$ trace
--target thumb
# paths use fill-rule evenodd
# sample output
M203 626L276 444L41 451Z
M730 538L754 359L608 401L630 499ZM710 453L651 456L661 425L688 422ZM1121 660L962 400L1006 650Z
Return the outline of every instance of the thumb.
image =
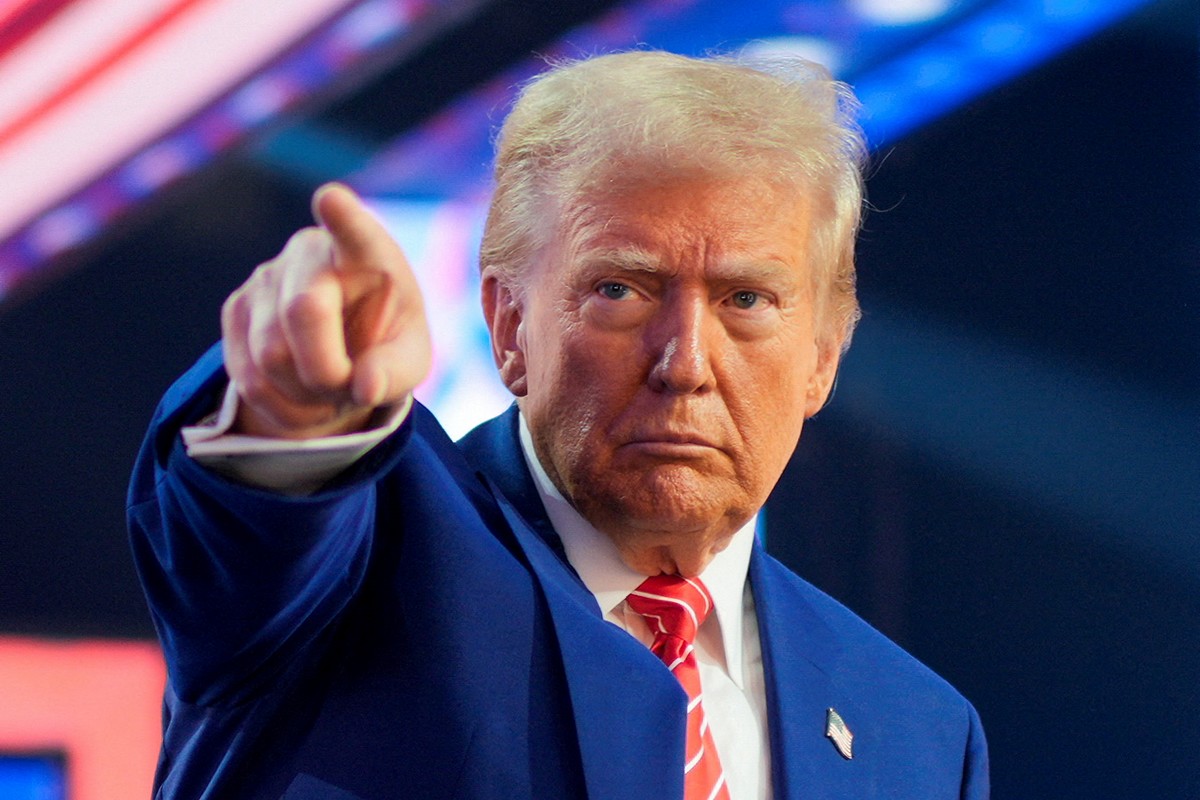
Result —
M351 378L351 392L354 402L362 406L373 407L395 403L413 391L429 374L432 354L428 329L423 323L409 326L402 336L380 342L362 353L355 361Z

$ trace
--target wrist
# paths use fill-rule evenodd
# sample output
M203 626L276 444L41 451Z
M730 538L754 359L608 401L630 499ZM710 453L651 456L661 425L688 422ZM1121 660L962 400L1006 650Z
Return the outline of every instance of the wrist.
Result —
M229 433L267 438L303 440L353 434L369 429L377 415L377 409L369 407L342 407L331 405L319 407L297 407L266 411L251 405L242 397L232 424L229 429Z

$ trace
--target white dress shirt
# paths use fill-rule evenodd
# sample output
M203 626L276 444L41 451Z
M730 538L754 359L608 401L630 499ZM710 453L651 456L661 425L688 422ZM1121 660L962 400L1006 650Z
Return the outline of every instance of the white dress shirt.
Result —
M728 547L716 555L700 576L714 598L714 610L699 629L695 646L706 712L733 800L771 800L771 790L765 683L758 626L747 576L756 527L753 519L735 533ZM247 484L291 494L304 494L315 490L393 432L406 417L412 401L397 409L381 427L361 433L304 441L271 439L227 433L235 417L237 394L231 384L221 408L212 418L182 431L188 454L199 462ZM520 417L520 437L523 454L554 529L562 541L568 560L596 599L604 618L650 647L654 638L641 616L628 608L624 598L647 577L626 566L613 542L585 520L559 493L536 458L524 416Z

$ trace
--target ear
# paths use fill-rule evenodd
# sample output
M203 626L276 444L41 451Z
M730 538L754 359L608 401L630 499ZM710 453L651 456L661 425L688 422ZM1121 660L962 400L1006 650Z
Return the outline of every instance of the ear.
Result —
M805 418L812 418L823 408L830 398L835 385L841 354L841 338L832 338L818 340L815 344L817 351L817 366L810 377L805 402Z
M493 358L502 380L514 396L521 397L527 393L527 376L521 329L523 309L514 296L510 287L491 270L485 270L481 284L481 299L484 315L490 331Z

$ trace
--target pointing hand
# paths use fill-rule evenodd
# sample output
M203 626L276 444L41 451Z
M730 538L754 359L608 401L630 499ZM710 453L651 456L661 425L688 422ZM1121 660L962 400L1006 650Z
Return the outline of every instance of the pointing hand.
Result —
M328 184L313 194L313 213L319 225L298 231L275 258L259 266L247 281L228 298L221 311L225 364L241 398L235 431L254 435L301 439L360 431L376 408L402 401L429 372L431 349L422 298L412 270L399 246L353 192L339 184Z

